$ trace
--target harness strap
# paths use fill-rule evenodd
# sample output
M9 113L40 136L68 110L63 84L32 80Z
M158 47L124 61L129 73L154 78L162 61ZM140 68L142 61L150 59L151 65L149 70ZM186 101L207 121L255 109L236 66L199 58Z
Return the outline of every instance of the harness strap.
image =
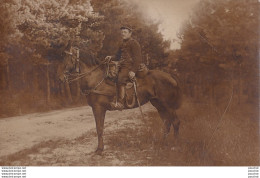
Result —
M84 77L90 74L97 69L102 65L105 63L102 63L90 71L83 73L79 74L75 74L78 76L76 78L69 80L69 84L70 83L74 81L79 80L79 79Z
M83 95L88 95L92 93L98 94L101 95L110 96L114 96L114 94L103 91L92 89L93 90L88 90L84 91L87 93L84 93L82 92Z
M67 53L65 54L72 55L72 52L66 51L63 52Z
M107 96L114 96L114 94L112 93L107 92L98 90L96 90L97 87L103 83L108 74L109 68L109 63L107 66L107 72L106 70L105 75L99 83L93 88L89 90L85 90L85 92L84 94L81 90L81 93L84 95L89 95L90 93L94 93ZM69 83L71 83L75 81L80 79L81 78L85 77L85 76L90 74L97 69L102 65L106 63L106 61L103 62L96 67L94 68L90 71L84 73L78 74L80 73L75 74L78 76L73 79L67 80L65 80ZM71 76L73 75L71 74L70 74Z

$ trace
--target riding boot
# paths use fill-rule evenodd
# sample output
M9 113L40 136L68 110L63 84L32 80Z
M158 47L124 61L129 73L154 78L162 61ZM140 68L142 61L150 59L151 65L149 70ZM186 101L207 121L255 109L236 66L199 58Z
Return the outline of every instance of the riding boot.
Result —
M122 103L124 103L125 91L125 86L123 85L119 85L118 90L118 100L115 102L111 103L112 108L116 109L117 110L122 110L124 108L124 104Z
M123 109L124 105L125 90L125 86L124 85L120 85L119 88L119 94L118 103L118 107Z

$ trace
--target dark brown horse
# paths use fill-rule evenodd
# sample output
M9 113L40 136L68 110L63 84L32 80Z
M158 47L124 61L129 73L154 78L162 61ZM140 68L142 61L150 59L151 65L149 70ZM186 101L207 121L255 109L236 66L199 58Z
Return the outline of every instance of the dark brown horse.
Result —
M67 55L62 64L58 68L57 72L58 76L61 81L66 81L68 75L75 75L80 81L80 85L82 92L89 92L86 98L88 103L92 108L95 119L98 138L98 145L96 153L101 154L104 148L103 139L104 122L105 116L107 110L112 110L110 103L112 102L116 94L115 84L114 86L106 82L105 81L107 65L104 63L97 65L91 65L81 62L74 61L73 58ZM139 100L141 105L142 105L150 101L153 106L158 110L160 116L163 121L164 125L164 138L169 134L171 126L172 125L174 129L174 135L177 136L178 134L180 122L176 114L176 109L180 108L181 100L181 92L180 87L177 80L173 79L170 75L161 71L155 70L149 70L147 74L141 78L136 78L138 84L137 91ZM79 71L78 75L75 74L75 71ZM139 107L136 103L134 107Z

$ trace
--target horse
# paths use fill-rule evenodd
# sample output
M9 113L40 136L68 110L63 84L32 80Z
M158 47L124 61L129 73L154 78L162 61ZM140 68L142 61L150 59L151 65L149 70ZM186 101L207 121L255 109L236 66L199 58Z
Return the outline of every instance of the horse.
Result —
M57 75L60 81L64 82L68 81L68 76L75 76L75 80L79 80L81 91L87 93L86 99L88 104L92 109L95 120L98 140L98 145L95 153L101 155L104 149L103 136L105 115L107 110L113 110L110 105L117 93L115 84L112 82L106 82L107 67L106 62L101 62L98 64L88 63L80 61L75 61L75 59L68 55L66 55L62 63L58 66ZM179 118L177 117L176 110L180 108L182 99L182 94L179 82L168 74L159 70L148 70L147 75L140 77L136 76L138 98L139 106L136 102L133 108L135 108L148 102L149 102L156 108L163 123L163 138L167 137L170 131L171 126L173 126L175 138L178 138L180 122Z

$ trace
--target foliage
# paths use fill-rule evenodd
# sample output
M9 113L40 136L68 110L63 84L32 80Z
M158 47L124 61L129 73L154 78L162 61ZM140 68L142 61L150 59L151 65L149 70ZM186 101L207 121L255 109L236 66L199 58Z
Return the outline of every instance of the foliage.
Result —
M179 36L182 41L181 45L183 53L183 57L188 60L197 60L197 62L211 64L217 64L218 67L223 67L228 64L229 66L250 63L250 61L254 63L257 55L258 45L257 46L258 40L256 37L258 36L258 2L253 0L249 1L245 0L223 0L217 1L207 0L203 0L196 7L193 14L185 24Z
M179 35L181 42L180 58L179 65L182 66L182 69L193 76L201 77L200 81L203 84L210 81L212 85L214 85L225 80L242 80L253 88L255 88L258 82L257 80L258 62L258 30L259 17L258 11L259 3L255 0L221 0L217 1L209 0L203 0L198 3L189 19L183 25Z
M104 16L103 27L104 32L105 36L104 43L103 47L100 53L100 57L103 57L107 55L111 55L115 53L121 41L120 33L120 29L121 25L127 24L133 28L133 34L134 38L138 40L140 44L142 49L144 63L147 59L153 63L149 66L153 68L160 66L166 58L167 56L166 50L169 49L170 42L163 39L162 34L158 32L159 23L156 23L150 19L146 18L139 9L136 4L133 4L126 1L110 0L92 0L91 3L93 6L94 11L98 12L100 15Z
M60 103L66 101L66 97L71 98L70 92L73 98L80 95L75 84L65 87L56 80L56 75L57 66L63 59L64 51L69 49L69 45L80 49L80 59L85 62L95 63L98 56L102 58L107 55L113 55L116 51L121 41L120 32L120 27L122 22L126 22L134 27L134 37L139 41L142 46L144 59L149 59L153 62L150 66L155 67L164 60L166 56L165 49L169 48L169 42L164 41L161 34L158 31L158 24L151 21L148 22L143 16L141 12L137 10L136 5L130 3L126 1L116 0L105 1L101 0L48 0L44 1L40 0L2 0L0 4L0 68L1 66L0 74L1 78L0 83L0 87L1 91L9 90L8 95L13 96L8 99L8 102L25 102L28 108L33 107L34 100L41 100L42 105L52 105L47 101L61 100L57 102ZM28 95L26 102L20 96ZM9 110L9 105L5 105L5 110ZM12 94L17 92L17 96Z
M102 46L103 35L101 31L96 31L92 29L95 24L100 22L103 19L93 13L89 0L51 0L45 1L37 0L33 1L29 0L13 0L2 3L2 8L5 8L5 13L9 14L11 21L9 24L12 28L9 38L11 42L7 45L11 49L15 46L16 50L18 47L19 55L25 53L31 57L26 59L38 63L45 63L46 60L52 60L61 59L61 55L69 41L76 45L80 46L84 50L96 53Z

